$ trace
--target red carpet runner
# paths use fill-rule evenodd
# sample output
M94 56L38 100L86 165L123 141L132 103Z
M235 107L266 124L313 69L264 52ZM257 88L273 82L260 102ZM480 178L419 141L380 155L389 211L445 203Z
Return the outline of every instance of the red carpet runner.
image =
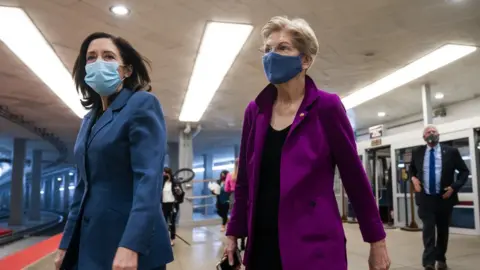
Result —
M60 234L55 236L27 248L23 250L13 254L0 259L0 270L20 270L28 266L41 259L47 255L55 251L58 247L62 235Z

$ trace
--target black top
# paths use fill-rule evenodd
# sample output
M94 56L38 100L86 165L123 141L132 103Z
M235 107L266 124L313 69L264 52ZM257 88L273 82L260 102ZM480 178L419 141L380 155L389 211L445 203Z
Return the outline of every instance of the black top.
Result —
M255 239L253 249L252 270L261 269L277 270L281 269L281 265L278 235L278 213L280 194L280 176L281 154L284 143L290 129L289 127L279 131L269 127L265 141L261 162L259 184L258 193L256 202L254 231Z

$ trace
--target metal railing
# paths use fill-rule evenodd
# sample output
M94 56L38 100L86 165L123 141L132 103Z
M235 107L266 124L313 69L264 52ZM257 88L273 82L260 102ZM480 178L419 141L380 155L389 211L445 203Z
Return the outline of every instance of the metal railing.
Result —
M57 213L53 213L58 215L57 219L28 228L21 230L15 231L11 234L0 236L0 247L6 244L14 242L23 239L50 229L62 223L64 219L64 217Z

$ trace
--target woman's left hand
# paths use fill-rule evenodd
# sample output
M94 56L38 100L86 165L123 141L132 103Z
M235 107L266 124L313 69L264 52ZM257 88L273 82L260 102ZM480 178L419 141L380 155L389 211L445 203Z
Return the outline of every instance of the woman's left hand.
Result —
M369 259L368 261L370 270L389 270L390 268L391 262L389 257L385 240L383 240L378 242L374 243L371 244Z
M121 247L120 246L117 250L113 263L112 270L137 270L138 260L138 254L135 252L131 250Z

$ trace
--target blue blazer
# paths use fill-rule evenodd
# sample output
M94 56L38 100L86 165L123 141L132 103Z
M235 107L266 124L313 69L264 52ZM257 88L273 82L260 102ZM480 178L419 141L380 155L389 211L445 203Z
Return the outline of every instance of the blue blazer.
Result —
M166 224L160 208L164 158L166 153L166 131L164 117L160 104L155 96L145 91L134 92L124 88L104 113L97 119L96 110L93 110L84 117L74 148L74 154L79 177L61 243L59 248L67 250L62 269L97 270L111 269L118 246L135 251L139 254L138 270L149 270L165 265L174 260Z

